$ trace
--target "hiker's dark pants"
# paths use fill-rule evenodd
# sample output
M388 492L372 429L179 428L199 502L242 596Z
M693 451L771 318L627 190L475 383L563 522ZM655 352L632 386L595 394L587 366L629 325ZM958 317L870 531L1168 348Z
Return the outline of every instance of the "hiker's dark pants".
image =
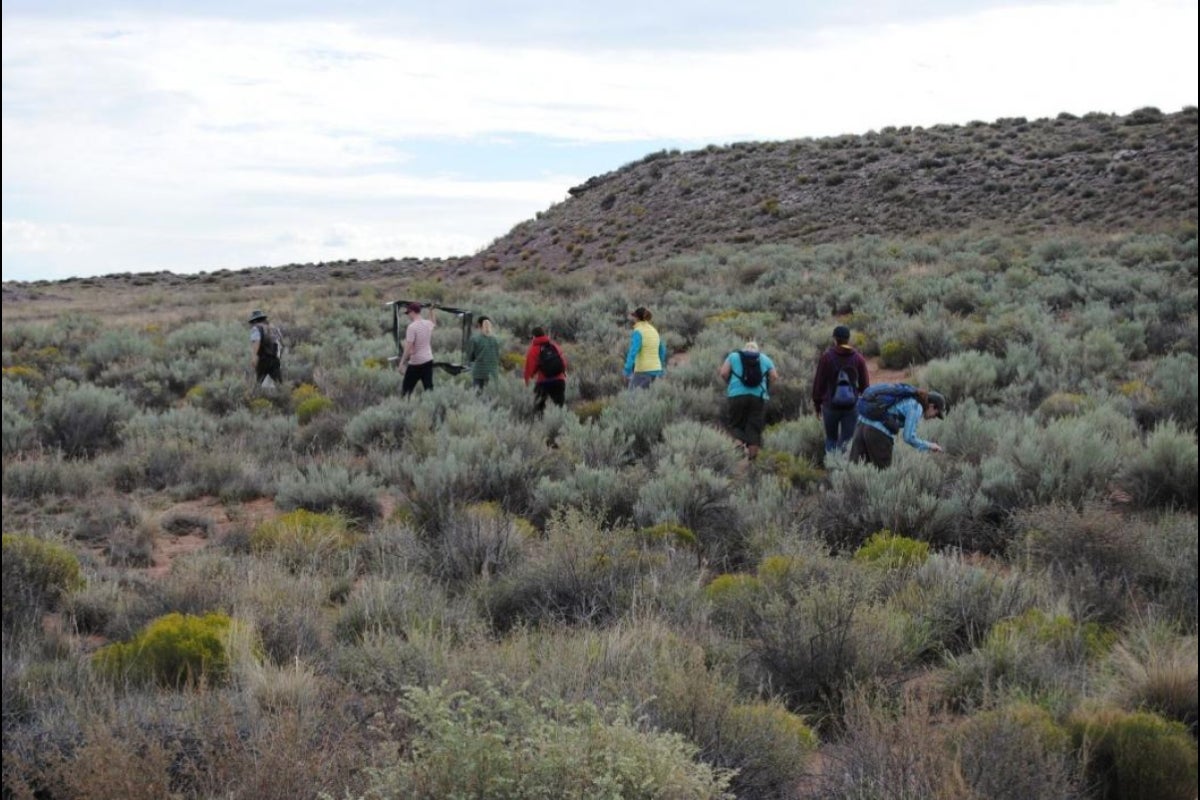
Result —
M826 405L821 409L825 432L825 452L828 453L845 448L853 437L857 421L857 412L855 408L837 409Z
M544 411L547 399L551 400L556 406L563 406L565 401L565 380L559 380L536 382L534 391L535 399L535 410L540 416Z
M281 367L281 363L278 358L270 356L259 356L256 362L256 384L261 385L264 379L269 376L275 384L282 384Z
M762 433L765 426L765 401L760 397L752 395L740 395L729 398L728 404L729 423L733 436L747 446L762 446Z
M891 467L894 447L894 438L885 434L874 428L860 423L856 426L851 443L850 458L851 462L869 463L881 469Z
M406 368L402 383L401 396L409 396L413 391L419 380L426 391L432 390L433 386L433 361L418 365L409 364Z

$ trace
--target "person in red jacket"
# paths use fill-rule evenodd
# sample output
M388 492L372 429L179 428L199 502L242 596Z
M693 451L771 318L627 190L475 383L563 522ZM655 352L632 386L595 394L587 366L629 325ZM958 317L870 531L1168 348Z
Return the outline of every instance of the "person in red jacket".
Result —
M544 328L539 326L534 328L532 332L533 337L526 355L524 371L524 380L527 386L531 379L535 380L535 389L536 410L539 415L543 413L548 398L558 406L564 406L567 360L560 346L551 340Z
M851 333L846 325L837 325L833 332L833 344L819 357L813 382L812 395L815 412L823 421L825 430L825 453L843 450L853 437L857 419L856 405L858 398L870 384L867 364L864 358L849 342Z

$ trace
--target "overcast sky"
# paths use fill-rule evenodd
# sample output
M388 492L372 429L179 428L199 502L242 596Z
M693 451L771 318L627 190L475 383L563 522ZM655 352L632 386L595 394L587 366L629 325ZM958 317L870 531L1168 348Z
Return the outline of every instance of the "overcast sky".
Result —
M128 0L6 0L3 4L3 279L29 280L160 269L184 272L357 258L469 255L566 196L569 187L660 149L865 132L889 125L925 125L1097 111L1123 114L1147 105L1170 113L1197 102L1197 2L1170 0L1007 3L1000 0L805 0L657 3L652 0L298 0Z

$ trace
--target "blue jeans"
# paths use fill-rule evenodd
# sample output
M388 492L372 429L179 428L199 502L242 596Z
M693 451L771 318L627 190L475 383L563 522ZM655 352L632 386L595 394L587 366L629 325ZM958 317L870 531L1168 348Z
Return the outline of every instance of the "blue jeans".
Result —
M836 409L827 405L822 408L822 415L825 432L825 452L829 453L838 450L843 450L853 437L857 418L856 408Z

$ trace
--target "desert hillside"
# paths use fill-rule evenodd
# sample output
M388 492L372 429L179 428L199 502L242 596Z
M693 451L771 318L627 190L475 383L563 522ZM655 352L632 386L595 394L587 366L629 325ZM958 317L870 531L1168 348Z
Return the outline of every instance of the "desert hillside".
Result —
M658 152L570 189L571 198L523 223L462 266L460 272L518 265L560 271L601 263L620 264L656 260L713 244L822 243L871 234L900 236L983 227L1025 233L1072 226L1098 229L1156 226L1197 218L1197 113L1194 107L1169 115L1148 107L1125 116L1094 114L1029 121L1015 118L953 126L887 128L861 135L773 142L749 142L688 152Z

